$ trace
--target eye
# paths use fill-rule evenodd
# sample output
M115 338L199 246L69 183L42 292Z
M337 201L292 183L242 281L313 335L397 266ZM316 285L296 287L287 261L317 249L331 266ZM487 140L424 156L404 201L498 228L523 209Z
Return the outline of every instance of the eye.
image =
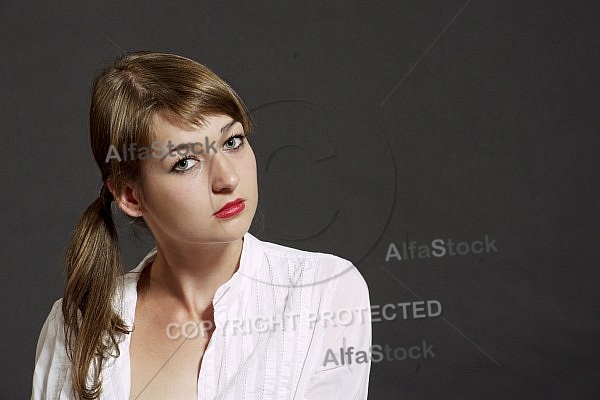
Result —
M199 161L191 157L186 157L175 162L175 163L172 168L172 171L177 172L185 172L187 171L196 165Z
M228 139L224 142L223 146L225 150L235 150L237 149L244 144L245 135L239 134L234 136L233 136Z

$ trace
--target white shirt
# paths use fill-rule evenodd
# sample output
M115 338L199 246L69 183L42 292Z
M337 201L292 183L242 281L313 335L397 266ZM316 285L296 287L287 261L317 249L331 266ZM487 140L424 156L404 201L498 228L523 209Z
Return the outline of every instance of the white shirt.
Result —
M366 399L371 362L370 357L355 358L360 351L370 354L371 338L371 318L368 288L363 278L351 262L333 255L303 251L262 241L245 233L239 269L216 292L213 300L215 329L204 353L198 379L198 399L324 399ZM37 345L31 399L73 399L70 366L65 349L61 299L55 302L43 326ZM125 335L119 345L120 357L106 359L101 372L103 390L100 399L129 399L131 381L129 348L131 335ZM137 296L137 284L140 272L154 257L157 250L152 250L136 268L126 274L114 300L115 308L129 327L133 326Z

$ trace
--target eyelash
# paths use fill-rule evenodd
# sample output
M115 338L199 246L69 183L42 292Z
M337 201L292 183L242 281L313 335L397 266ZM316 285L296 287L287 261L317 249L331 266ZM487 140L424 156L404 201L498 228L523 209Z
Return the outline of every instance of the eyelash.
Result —
M185 160L191 159L201 163L196 157L188 155L180 158L176 160L173 164L171 168L171 172L179 174L183 174L188 172L194 168L194 166L184 170L177 170L176 168L179 163ZM226 139L224 143L228 142L229 140L238 138L242 142L235 148L226 151L238 151L246 142L246 134L242 133L238 133L233 135Z
M228 150L229 151L236 151L240 149L246 142L246 134L244 133L239 133L231 136L223 142L226 143L229 141L229 140L238 138L241 142L238 147Z
M185 160L194 160L199 163L202 162L195 157L193 156L185 156L176 160L173 164L171 168L171 172L179 174L183 174L188 172L194 168L194 166L191 167L184 170L177 170L176 168L180 162L184 161Z

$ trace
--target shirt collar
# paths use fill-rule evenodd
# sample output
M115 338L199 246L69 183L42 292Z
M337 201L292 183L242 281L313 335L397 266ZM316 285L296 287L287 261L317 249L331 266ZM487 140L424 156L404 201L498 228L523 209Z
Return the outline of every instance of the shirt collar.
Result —
M216 305L223 297L242 277L251 275L254 269L251 266L256 263L260 242L262 242L247 231L243 237L243 242L239 268L230 278L218 288L213 299L213 305ZM156 255L157 249L153 248L142 260L136 267L124 275L123 290L123 294L118 299L123 301L119 308L123 311L122 316L126 323L132 327L135 311L135 307L137 300L137 286L141 271L151 263L155 259Z

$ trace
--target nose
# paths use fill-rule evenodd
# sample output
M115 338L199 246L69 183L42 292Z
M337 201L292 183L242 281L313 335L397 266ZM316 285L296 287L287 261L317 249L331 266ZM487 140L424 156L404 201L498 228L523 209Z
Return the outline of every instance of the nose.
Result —
M232 164L221 154L217 154L211 158L210 162L209 171L211 184L213 193L231 192L239 185L239 176L236 172Z

